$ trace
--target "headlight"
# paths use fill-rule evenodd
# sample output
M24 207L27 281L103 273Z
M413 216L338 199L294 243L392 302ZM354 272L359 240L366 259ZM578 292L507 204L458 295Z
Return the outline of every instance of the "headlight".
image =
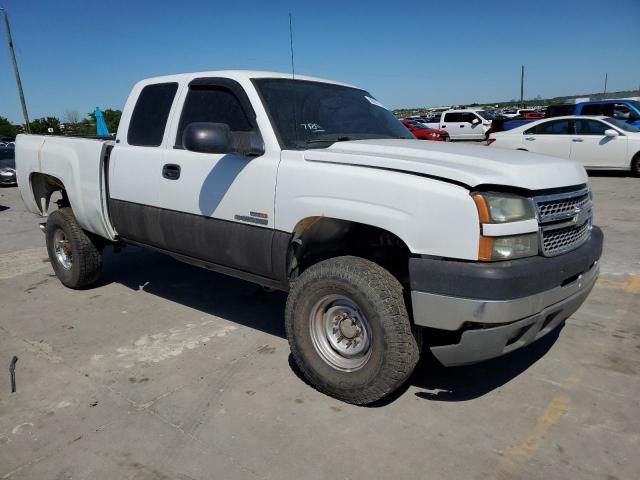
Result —
M534 219L535 215L531 201L527 198L515 195L491 193L484 193L480 194L475 194L473 197L477 207L481 223L502 223Z
M532 201L527 198L511 194L489 193L478 193L473 195L481 224L503 224L513 222L532 220L536 218ZM493 261L508 260L538 255L539 248L537 232L504 236L480 236L478 260L485 261Z
M500 237L492 237L480 236L479 260L484 261L495 261L516 259L530 256L534 256L538 254L538 233L532 233L523 235Z

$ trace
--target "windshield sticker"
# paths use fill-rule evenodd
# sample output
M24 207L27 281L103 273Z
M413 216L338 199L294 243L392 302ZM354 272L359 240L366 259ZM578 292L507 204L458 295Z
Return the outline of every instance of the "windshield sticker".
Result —
M319 133L327 131L323 128L323 127L316 123L303 123L299 125L305 130L309 131L313 133Z
M370 103L374 105L382 108L386 110L388 110L384 105L377 100L371 97L365 95L365 99Z

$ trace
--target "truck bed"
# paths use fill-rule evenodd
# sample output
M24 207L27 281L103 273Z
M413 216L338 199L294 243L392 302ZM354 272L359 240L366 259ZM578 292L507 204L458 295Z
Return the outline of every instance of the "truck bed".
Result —
M34 213L47 215L46 197L37 195L39 182L46 176L46 181L56 181L62 183L69 194L72 209L80 225L86 230L106 238L114 239L114 232L108 219L107 210L106 177L109 153L115 141L98 138L87 138L41 135L19 135L16 140L16 168L19 187L28 209Z

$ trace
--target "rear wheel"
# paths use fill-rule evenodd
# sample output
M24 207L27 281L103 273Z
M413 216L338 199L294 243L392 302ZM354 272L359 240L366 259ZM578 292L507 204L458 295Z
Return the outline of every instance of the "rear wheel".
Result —
M640 177L640 152L634 156L632 161L631 164L631 174L635 177Z
M344 401L356 404L367 404L383 398L397 389L408 379L419 359L419 341L412 331L403 296L402 286L390 273L378 265L362 258L345 256L323 261L310 267L298 278L289 295L286 308L286 329L293 357L308 381L319 390Z
M100 248L79 225L70 208L62 208L49 215L46 226L46 243L50 261L57 276L64 285L70 288L77 289L88 287L98 279L100 273L102 256Z

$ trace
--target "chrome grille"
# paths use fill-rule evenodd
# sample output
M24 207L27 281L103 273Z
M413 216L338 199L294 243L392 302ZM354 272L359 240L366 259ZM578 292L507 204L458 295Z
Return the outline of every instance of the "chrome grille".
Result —
M580 246L589 238L592 226L592 205L591 196L587 188L560 194L540 196L533 199L537 214L540 227L540 242L543 255L548 257L563 254Z
M552 256L561 254L572 250L586 241L590 235L591 227L591 221L589 220L580 226L574 226L543 232L542 237L542 243L543 253L547 256Z
M540 202L537 206L538 208L539 220L543 222L574 215L576 209L583 209L591 203L588 192L577 197Z

